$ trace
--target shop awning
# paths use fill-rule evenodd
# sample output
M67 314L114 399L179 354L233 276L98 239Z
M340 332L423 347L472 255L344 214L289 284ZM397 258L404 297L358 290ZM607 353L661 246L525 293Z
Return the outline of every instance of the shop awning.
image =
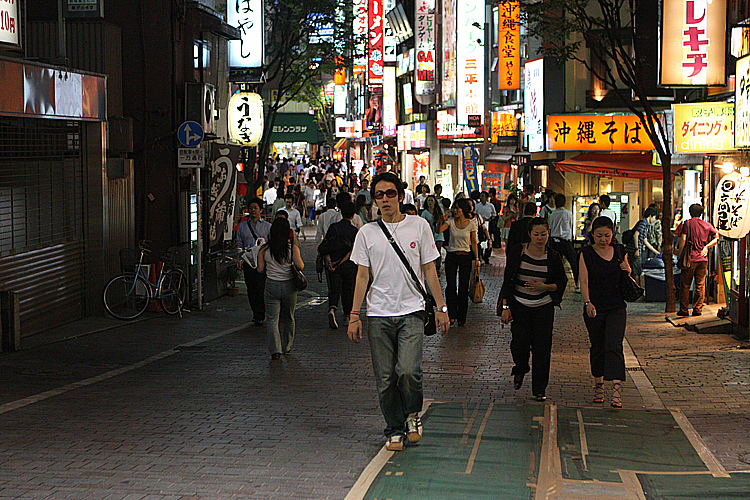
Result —
M517 150L517 146L494 146L491 151L487 156L486 163L509 163L511 157L515 154Z
M345 138L341 138L343 139L339 139L335 144L333 149L335 150L339 150L344 149L347 139Z
M645 179L662 179L662 168L652 164L652 154L628 153L614 154L590 153L584 153L566 160L554 162L558 171L564 171L582 173L607 177L621 177ZM672 165L672 176L683 167L679 165Z

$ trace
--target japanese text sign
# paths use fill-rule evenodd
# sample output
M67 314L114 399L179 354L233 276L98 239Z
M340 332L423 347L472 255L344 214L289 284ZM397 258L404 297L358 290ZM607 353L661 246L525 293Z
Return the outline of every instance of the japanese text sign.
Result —
M484 46L480 43L484 36L483 30L485 19L485 0L457 0L456 35L457 61L457 124L468 124L468 115L484 115L484 94L486 85L484 70Z
M735 171L721 178L716 189L714 209L714 219L718 233L726 238L743 238L750 230L750 180Z
M441 46L442 58L442 83L441 87L442 93L442 99L445 105L455 105L456 93L456 73L457 69L456 62L456 8L457 0L438 0L442 1L441 22L442 42Z
M674 117L674 153L702 153L734 150L734 119L735 109L732 103L717 102L716 103L678 104L672 106Z
M416 53L415 94L419 101L419 96L429 95L433 93L435 88L435 19L434 11L435 7L434 0L415 0L415 10L416 24L415 37Z
M249 146L253 147L258 145L262 137L264 126L263 104L260 96L256 93L244 92L236 92L230 99L227 110L228 114L229 138L243 146Z
M222 242L227 231L231 239L231 232L227 228L231 229L231 223L234 212L235 204L237 177L237 170L235 166L239 160L240 148L235 145L219 145L213 142L211 148L211 160L209 202L209 246L211 247Z
M477 172L477 153L473 145L462 147L462 161L464 181L468 192L470 193L476 190L479 190L479 182Z
M456 122L455 110L451 109L437 110L437 139L444 139L467 138L481 138L482 134L477 134L477 128L464 125L458 125Z
M544 92L544 85L543 66L544 60L540 58L526 62L524 70L525 71L524 78L525 82L524 95L525 136L528 143L528 152L539 152L544 150L544 104L543 100Z
M664 86L702 86L715 85L724 86L726 82L725 68L726 0L663 0L663 6L660 75L660 84Z
M264 40L263 0L236 0L227 3L227 20L228 24L239 29L241 34L241 40L229 40L229 65L233 68L254 68L263 66L265 41Z
M518 1L501 1L498 6L499 10L499 48L498 61L499 89L504 90L520 89L520 7Z
M18 14L19 8L19 0L2 0L0 3L0 43L4 43L16 45L20 45L20 26Z
M514 112L505 112L499 111L497 112L492 112L491 119L491 142L497 144L501 137L511 137L517 135L517 122Z
M396 0L383 0L383 62L397 62L397 41L394 35L394 31L386 16L396 5Z
M354 13L353 20L353 29L355 40L355 52L353 64L353 74L356 75L366 72L367 60L366 54L368 35L368 0L353 0L353 9Z
M382 85L384 64L383 59L383 22L384 18L383 11L382 0L369 0L369 9L368 22L369 26L368 33L368 81L370 85Z
M650 151L655 149L640 120L636 115L618 114L610 115L548 115L548 126L547 149L551 151Z
M746 56L736 61L736 78L735 101L735 130L734 145L737 147L750 147L750 56Z
M383 136L394 136L397 132L397 107L396 72L396 68L392 66L387 66L384 68L383 95L383 115L382 119L383 125Z

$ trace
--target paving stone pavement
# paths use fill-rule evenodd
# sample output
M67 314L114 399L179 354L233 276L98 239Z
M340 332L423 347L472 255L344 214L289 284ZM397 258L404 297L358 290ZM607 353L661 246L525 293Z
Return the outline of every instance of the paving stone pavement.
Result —
M325 284L318 283L312 268L314 243L302 243L310 288L300 295L293 355L278 362L270 362L264 329L251 326L246 297L223 298L180 319L151 313L142 321L125 324L103 318L89 318L28 340L29 350L0 354L0 498L222 499L237 498L343 499L367 464L383 445L381 420L366 339L357 346L347 340L343 327L332 332L326 322ZM747 431L750 417L749 352L735 348L739 342L726 335L701 336L665 323L662 304L631 304L627 339L663 404L683 411L727 470L746 470L750 444ZM496 402L534 405L528 385L516 393L511 383L510 330L495 317L495 305L502 278L502 255L496 252L491 265L481 268L487 291L484 303L471 305L467 325L425 340L425 397L439 401ZM561 405L590 405L592 383L588 368L588 341L581 317L581 298L570 289L561 310L556 313L549 401ZM629 376L622 393L626 408L643 408L646 404Z

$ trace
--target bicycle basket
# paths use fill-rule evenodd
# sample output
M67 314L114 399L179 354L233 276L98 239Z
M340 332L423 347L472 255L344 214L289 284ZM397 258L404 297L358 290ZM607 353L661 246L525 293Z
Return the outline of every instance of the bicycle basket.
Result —
M162 254L161 260L164 262L165 268L184 268L187 262L188 245L183 244L175 246L170 247Z
M121 272L127 275L134 275L136 266L138 264L140 257L140 252L137 250L129 248L124 248L119 251L120 264Z

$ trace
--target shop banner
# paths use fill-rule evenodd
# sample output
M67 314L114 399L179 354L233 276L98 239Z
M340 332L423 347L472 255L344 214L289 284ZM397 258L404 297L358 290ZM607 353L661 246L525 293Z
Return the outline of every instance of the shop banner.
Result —
M386 16L392 9L396 7L396 0L383 0L383 62L397 62L397 41L392 27Z
M479 43L484 39L485 5L484 0L457 0L457 20L456 25L457 47L457 124L469 125L469 116L478 117L481 123L484 113L484 96L486 84L484 70L484 47Z
M355 39L355 53L353 57L353 75L357 75L363 73L367 70L367 51L368 29L368 0L353 0L353 31Z
M544 151L544 79L543 70L544 62L541 58L526 62L524 70L525 87L524 90L524 106L525 126L524 130L529 152L539 152Z
M499 143L501 137L514 137L517 133L516 129L519 121L515 117L515 112L508 112L498 111L491 113L491 142L495 144Z
M317 143L317 124L313 116L306 113L278 113L275 118L274 125L271 131L271 142L276 143L281 143L304 142L313 144Z
M437 0L443 2L443 6L441 14L442 28L442 43L441 47L442 55L442 99L444 105L451 106L455 106L456 94L456 70L456 6L457 0Z
M637 115L614 114L610 115L548 115L548 125L547 150L552 151L650 151L654 148Z
M209 202L209 246L213 247L223 243L227 229L232 227L233 221L238 173L235 167L240 158L240 146L211 143L211 162ZM231 240L231 231L229 236Z
M424 176L425 178L429 179L429 175L430 171L429 167L430 161L430 154L428 150L422 153L414 156L414 173L413 180L415 185L420 177Z
M462 148L462 160L464 181L468 194L475 190L479 190L479 182L477 174L477 153L473 145L469 145Z
M392 66L387 66L384 68L383 91L383 136L394 136L397 132L397 103L396 80L395 72L396 68Z
M415 28L416 65L415 78L415 94L418 101L423 104L428 104L432 102L435 86L435 0L415 0L415 15L416 19Z
M736 172L732 172L721 178L716 189L714 209L714 219L718 233L722 236L729 238L742 238L750 232L750 179Z
M660 86L726 86L725 68L726 48L725 44L726 30L726 0L663 0L662 9L662 21L660 71Z
M736 60L736 78L735 101L735 132L734 143L735 147L742 148L750 147L750 55Z
M672 105L674 120L674 127L673 148L674 153L709 153L735 150L734 143L734 120L735 108L732 103L698 103L696 104L678 104Z
M258 145L262 137L264 126L263 104L262 99L258 94L249 92L236 92L230 99L227 110L228 114L228 128L230 139L238 143L243 146L253 147Z
M382 0L369 0L368 25L369 23L368 38L368 81L369 85L382 85L384 64L383 59L383 18L384 20Z
M263 0L244 0L227 3L227 24L239 29L241 40L229 40L229 64L231 68L258 68L263 66L265 41L264 36L264 8Z
M499 4L499 55L498 62L499 90L511 90L520 89L520 5L518 1L501 1Z

